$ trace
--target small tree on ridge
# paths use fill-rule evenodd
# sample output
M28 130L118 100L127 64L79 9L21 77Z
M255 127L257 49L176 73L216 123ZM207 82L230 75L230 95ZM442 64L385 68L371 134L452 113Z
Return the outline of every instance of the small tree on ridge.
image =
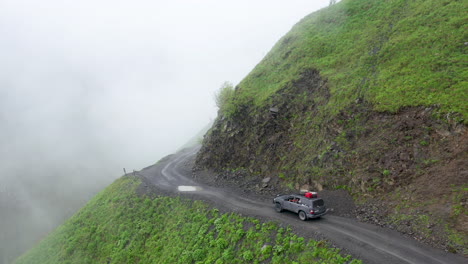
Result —
M221 86L214 96L216 105L222 113L226 108L226 106L229 100L231 100L234 94L234 88L232 84L232 83L225 81Z

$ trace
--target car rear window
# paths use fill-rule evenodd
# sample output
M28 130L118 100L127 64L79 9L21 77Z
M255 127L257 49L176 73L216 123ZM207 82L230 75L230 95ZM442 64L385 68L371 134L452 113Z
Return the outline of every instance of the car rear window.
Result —
M315 207L322 206L324 205L324 201L322 199L318 199L318 200L313 201L313 206Z

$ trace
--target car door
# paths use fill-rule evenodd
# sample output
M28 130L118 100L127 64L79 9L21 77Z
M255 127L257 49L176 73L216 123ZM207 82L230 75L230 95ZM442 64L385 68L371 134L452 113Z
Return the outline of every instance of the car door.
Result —
M293 211L293 203L290 201L295 198L292 196L288 196L283 203L283 208L286 210Z
M312 205L311 201L305 198L304 199L303 198L299 204L298 209L297 207L298 212L301 211L303 211L307 213L310 212L311 208L312 208L311 205Z
M303 206L301 201L301 197L295 196L294 198L295 202L291 202L291 207L290 211L292 211L296 213L298 213L301 209Z

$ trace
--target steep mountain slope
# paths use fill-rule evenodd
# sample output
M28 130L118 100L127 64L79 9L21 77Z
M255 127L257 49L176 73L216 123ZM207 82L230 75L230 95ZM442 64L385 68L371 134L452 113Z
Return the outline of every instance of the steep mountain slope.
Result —
M18 259L16 263L158 263L241 263L257 261L263 263L304 263L312 261L323 263L360 263L362 262L339 254L339 250L330 248L322 241L307 240L294 234L290 228L281 227L271 222L261 222L257 219L244 217L233 213L222 213L215 209L210 209L205 203L174 196L159 196L163 191L146 188L139 177L125 176L115 182L99 194L75 215L32 249Z
M468 228L467 198L468 194L468 90L466 65L467 25L466 4L461 1L438 0L422 1L393 0L389 1L361 0L344 0L338 4L309 15L292 29L236 88L234 94L220 109L219 115L212 128L207 134L197 160L198 167L214 169L225 173L234 172L260 191L271 191L282 188L347 189L362 205L357 214L363 219L392 227L433 245L467 254ZM273 179L267 187L260 181L266 177Z

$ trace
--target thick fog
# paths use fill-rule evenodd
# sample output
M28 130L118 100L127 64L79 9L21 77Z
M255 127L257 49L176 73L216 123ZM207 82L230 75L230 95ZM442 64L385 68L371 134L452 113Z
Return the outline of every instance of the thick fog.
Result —
M97 192L127 171L138 170L177 150L217 116L213 95L225 80L237 84L263 57L280 37L305 15L328 5L329 0L260 0L256 1L182 0L169 1L67 0L0 0L0 263L6 263L26 250L79 209Z

